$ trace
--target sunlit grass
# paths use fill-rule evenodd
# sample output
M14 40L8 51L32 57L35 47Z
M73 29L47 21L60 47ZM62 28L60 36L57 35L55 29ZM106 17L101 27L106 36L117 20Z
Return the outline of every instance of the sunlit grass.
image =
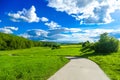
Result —
M52 75L59 69L69 61L69 60L64 57L66 56L76 56L80 55L79 50L81 48L68 48L70 47L65 48L65 47L63 48L51 50L51 48L43 47L33 47L35 48L27 49L16 50L8 51L0 51L0 80L46 80Z
M63 46L59 49L57 49L51 50L51 48L43 47L36 47L28 49L15 50L9 51L0 51L0 80L46 80L52 75L59 69L66 64L66 63L70 61L64 57L67 56L76 56L85 57L90 59L97 63L111 79L112 80L120 80L120 51L116 53L114 53L107 55L96 55L94 52L92 55L92 51L87 53L84 53L80 52L80 50L81 46L77 45L66 45L64 46Z

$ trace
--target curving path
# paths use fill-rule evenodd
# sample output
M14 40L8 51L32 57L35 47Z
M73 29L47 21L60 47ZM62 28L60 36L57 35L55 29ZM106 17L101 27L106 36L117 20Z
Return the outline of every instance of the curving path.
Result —
M100 68L97 64L90 60L83 58L69 57L68 57L70 60L71 61L67 64L52 76L47 80L110 80L106 75Z

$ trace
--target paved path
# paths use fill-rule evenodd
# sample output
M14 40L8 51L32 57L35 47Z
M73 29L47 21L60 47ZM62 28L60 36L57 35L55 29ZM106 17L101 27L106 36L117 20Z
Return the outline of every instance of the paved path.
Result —
M97 64L87 59L83 58L72 58L71 56L70 60L71 59L69 63L67 64L56 73L47 80L110 80L106 75L100 68Z

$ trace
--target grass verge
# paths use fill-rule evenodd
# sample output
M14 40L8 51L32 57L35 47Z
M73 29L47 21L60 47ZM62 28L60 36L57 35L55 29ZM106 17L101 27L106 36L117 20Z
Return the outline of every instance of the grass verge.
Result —
M109 76L111 80L120 80L120 51L115 53L113 53L106 55L100 55L100 52L99 54L95 53L94 54L91 50L91 52L85 53L80 56L83 57L84 57L89 59L93 61L99 65L108 76L108 78Z

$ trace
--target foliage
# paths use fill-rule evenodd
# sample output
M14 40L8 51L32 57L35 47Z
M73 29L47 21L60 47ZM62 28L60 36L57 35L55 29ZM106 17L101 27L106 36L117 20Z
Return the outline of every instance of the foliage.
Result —
M35 47L41 46L44 47L54 47L54 50L56 48L60 48L60 44L59 46L58 43L52 42L48 42L34 41L26 39L22 37L20 37L13 35L2 33L0 33L0 50L8 50L21 49Z
M109 37L107 33L104 33L100 35L100 40L99 41L95 43L94 48L95 52L100 53L108 53L117 52L119 47L119 40L118 40L115 38L110 36Z
M50 47L53 51L53 49L57 49L60 48L60 44L59 43L51 42L42 42L41 45L43 47Z
M85 41L87 42L82 43L82 47L87 48L91 47L90 46L90 42L89 41Z
M81 51L84 52L88 52L92 50L96 51L94 52L96 53L105 54L115 52L117 52L119 48L119 40L118 40L115 38L110 36L109 37L107 33L104 33L100 35L100 40L99 41L94 43L89 43L91 42L87 41L82 44L82 48Z
M82 46L81 51L84 52L88 52L93 50L94 46L94 44L89 42L90 41L85 41L87 42L82 43Z
M2 33L0 33L0 50L9 50L18 49L29 48L34 46L33 42L30 40L28 40L24 38L13 35Z

